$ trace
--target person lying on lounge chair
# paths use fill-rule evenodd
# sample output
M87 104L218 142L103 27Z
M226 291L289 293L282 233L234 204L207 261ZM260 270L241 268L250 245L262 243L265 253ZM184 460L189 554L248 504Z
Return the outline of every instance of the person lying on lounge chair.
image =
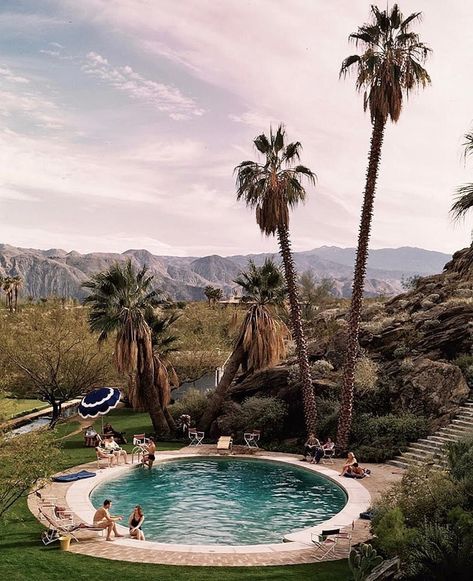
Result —
M111 452L115 455L118 465L120 457L124 457L124 463L128 465L127 452L119 446L119 444L115 441L113 436L106 436L104 440L104 449Z
M122 537L123 535L119 534L116 527L116 521L121 521L124 517L120 515L114 516L110 515L109 511L113 502L107 499L103 502L103 506L96 511L93 520L93 526L99 528L107 529L107 534L106 541L114 541L111 537L112 531L116 537Z

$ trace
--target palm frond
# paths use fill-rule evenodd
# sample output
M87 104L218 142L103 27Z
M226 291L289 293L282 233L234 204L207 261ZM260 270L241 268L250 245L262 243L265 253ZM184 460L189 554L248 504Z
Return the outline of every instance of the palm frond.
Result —
M450 210L453 220L457 221L464 217L473 207L473 183L469 183L459 187L455 195L455 201Z

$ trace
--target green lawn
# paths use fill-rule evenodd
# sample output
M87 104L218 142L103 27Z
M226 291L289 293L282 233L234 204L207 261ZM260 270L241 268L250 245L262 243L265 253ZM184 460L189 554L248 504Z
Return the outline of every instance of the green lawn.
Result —
M42 527L29 511L23 499L8 515L5 521L0 527L0 571L8 581L25 580L44 581L65 580L70 581L108 579L113 576L130 581L156 580L163 581L231 581L236 580L263 581L346 581L349 577L349 570L345 561L330 562L321 564L278 567L229 568L225 567L187 567L165 566L104 560L59 551L57 546L43 547L40 541ZM93 449L83 447L83 438L81 433L66 437L79 428L79 423L73 421L57 426L57 438L62 438L63 456L60 468L65 468L89 461L95 458ZM126 409L112 412L108 417L115 429L130 434L150 431L149 416L132 412ZM183 445L178 442L158 442L158 449L178 449ZM95 425L99 429L101 425L100 419ZM127 449L132 450L129 443Z
M24 399L6 398L0 397L0 405L2 409L2 415L8 419L9 419L48 407L49 404L39 400L33 399Z

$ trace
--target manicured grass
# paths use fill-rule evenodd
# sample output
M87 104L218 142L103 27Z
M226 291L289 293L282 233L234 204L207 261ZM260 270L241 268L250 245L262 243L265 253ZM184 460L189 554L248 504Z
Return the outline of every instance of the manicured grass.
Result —
M94 580L114 578L129 581L157 580L162 581L294 581L345 581L350 577L346 560L319 564L278 567L184 567L122 562L89 557L59 551L56 544L45 548L40 541L40 535L43 528L27 508L26 501L22 499L7 516L4 523L0 523L0 570L4 579L11 581L59 581ZM125 409L112 412L107 418L116 430L126 431L130 439L133 433L150 432L149 416ZM63 456L59 469L63 469L95 459L94 449L83 447L83 434L73 435L62 440ZM79 422L72 421L57 426L57 437L63 437L79 428ZM177 449L183 446L180 442L158 442L158 450ZM95 425L100 432L101 423L100 419ZM131 451L131 443L125 447Z
M12 418L42 409L48 407L49 404L39 400L33 399L26 399L4 398L0 397L0 405L2 409L2 415L4 415L7 420Z

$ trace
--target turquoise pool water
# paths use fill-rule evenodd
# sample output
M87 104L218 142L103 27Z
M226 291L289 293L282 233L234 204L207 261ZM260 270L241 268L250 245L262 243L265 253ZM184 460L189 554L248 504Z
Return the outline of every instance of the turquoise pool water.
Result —
M123 524L127 525L129 514L137 503L143 507L145 517L144 530L147 540L184 544L216 544L237 545L281 542L284 534L312 526L329 519L341 510L346 503L346 496L343 490L331 481L301 468L260 460L232 458L206 458L198 457L155 464L152 470L137 468L118 478L103 483L92 492L91 499L95 507L100 506L106 497L113 501L112 514L122 514L125 518Z

